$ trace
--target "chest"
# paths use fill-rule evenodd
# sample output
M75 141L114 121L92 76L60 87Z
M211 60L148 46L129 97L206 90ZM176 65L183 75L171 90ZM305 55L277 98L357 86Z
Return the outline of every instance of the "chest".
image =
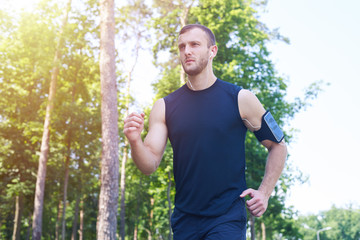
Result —
M200 135L210 135L225 135L237 128L242 124L239 113L236 96L231 95L224 92L216 92L211 94L193 95L190 94L179 99L170 106L167 110L167 122L170 139L174 137L195 138Z

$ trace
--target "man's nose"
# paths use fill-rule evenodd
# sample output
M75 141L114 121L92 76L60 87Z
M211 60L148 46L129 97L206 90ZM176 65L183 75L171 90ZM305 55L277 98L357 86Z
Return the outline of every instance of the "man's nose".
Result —
M185 46L184 53L186 56L190 55L191 54L191 50L189 46Z

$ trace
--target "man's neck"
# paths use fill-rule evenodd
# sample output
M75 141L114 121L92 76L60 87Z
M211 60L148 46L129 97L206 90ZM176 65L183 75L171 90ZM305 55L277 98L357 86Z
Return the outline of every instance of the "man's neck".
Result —
M214 72L209 73L211 74L203 73L193 76L189 76L188 74L188 83L187 83L189 88L195 91L203 90L213 85L217 78L216 77L213 73Z

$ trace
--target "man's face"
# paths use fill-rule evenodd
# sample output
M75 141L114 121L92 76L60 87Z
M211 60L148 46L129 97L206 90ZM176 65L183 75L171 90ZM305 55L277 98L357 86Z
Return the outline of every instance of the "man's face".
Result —
M206 33L202 30L198 28L194 28L180 35L179 38L178 44L180 55L180 60L185 71L189 76L194 76L200 73L205 69L209 62L210 50L208 46L208 39Z

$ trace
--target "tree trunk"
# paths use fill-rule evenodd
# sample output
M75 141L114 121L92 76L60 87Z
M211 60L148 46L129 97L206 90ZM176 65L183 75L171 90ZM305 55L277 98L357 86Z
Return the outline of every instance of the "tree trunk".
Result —
M167 196L169 212L169 234L168 239L170 240L172 239L172 235L171 220L172 211L171 200L171 194L170 196L171 190L171 171L169 170L168 174L168 178L169 182L168 183Z
M62 217L62 240L65 240L65 236L66 232L65 233L66 221L65 217L66 215L66 211L67 197L67 193L69 174L69 170L70 152L70 143L68 143L68 152L66 157L65 168L64 185L63 194L63 198Z
M32 220L32 216L31 212L29 212L28 219L28 223L29 223L26 234L25 240L29 240L30 239L31 231L31 227L32 223L31 225Z
M264 222L261 222L262 236L262 240L266 240L266 227Z
M71 240L76 240L76 238L78 227L78 223L80 206L82 195L82 179L80 175L79 186L76 201L75 206L75 210L73 222L72 231L72 235ZM79 162L79 166L80 172L82 169L82 160L80 157ZM81 172L80 173L81 175Z
M140 213L140 209L141 197L138 191L137 193L137 199L136 216L135 220L134 235L134 240L137 240L138 230L138 221ZM142 178L140 177L139 187L143 186L142 185Z
M79 236L79 240L82 240L83 236L83 218L84 214L83 207L83 189L82 185L83 181L82 174L84 172L83 167L83 159L79 157L78 161L80 173L79 178L79 183L78 188L79 188L76 202L75 217L74 216L73 230L72 239L70 240L75 240L76 238L76 234L77 232ZM78 218L80 218L79 229L79 231L77 225L78 223ZM80 217L79 214L79 210L80 212Z
M120 214L120 235L122 240L125 240L125 198L126 178L126 164L128 156L128 151L127 153L128 146L128 142L126 138L125 139L125 144L123 148L123 155L121 169L121 177L120 186L121 196L120 209L121 207ZM128 109L125 111L128 112ZM128 115L128 113L125 114Z
M126 137L123 149L123 155L121 169L121 177L120 186L121 194L121 198L120 209L121 207L120 216L120 235L122 240L125 240L125 199L126 179L126 164L128 157L128 141ZM129 72L129 74L127 82L127 87L126 104L125 109L126 107L126 111L125 115L127 116L128 114L129 106L130 90L131 72Z
M74 217L72 227L72 231L71 240L76 240L77 229L78 225L79 209L79 208L81 193L78 193L76 200L75 207Z
M70 112L69 119L70 119L68 125L69 127L67 133L67 153L65 163L64 185L63 194L63 199L62 230L62 240L65 240L66 234L66 215L67 195L69 176L69 168L71 156L71 151L72 135L72 131L71 127L73 123L73 117L74 119L72 112ZM71 103L73 107L75 103L76 84L77 76L79 69L78 67L76 70L73 87L72 90L72 101ZM75 216L74 219L76 218L77 219Z
M84 219L84 211L83 207L84 205L83 200L81 200L80 205L80 220L79 233L78 231L79 235L79 240L83 240Z
M126 137L125 140L123 150L123 154L121 170L121 179L120 184L121 198L120 209L121 207L120 214L120 235L122 240L125 240L125 201L126 179L126 163L128 159L128 147L129 143ZM137 63L139 54L140 46L140 41L142 36L141 32L136 32L135 37L136 37L135 52L135 59L133 63L128 72L127 87L126 92L125 115L126 117L129 113L130 93L130 88L132 76L132 74L134 70Z
M187 25L188 19L188 15L191 8L194 2L194 0L191 0L188 6L186 6L186 2L184 3L181 1L182 4L184 4L182 14L181 13L180 20L181 28ZM182 85L186 83L186 74L182 66L181 65L180 80L180 81Z
M147 230L148 234L148 240L151 240L152 238L152 227L153 223L152 225L153 219L153 211L154 213L153 209L155 201L155 200L152 196L150 199L151 208L150 206L151 211L150 209L150 214L149 218L150 216L149 223L149 229Z
M16 204L15 213L14 224L12 240L19 240L20 238L21 221L23 209L23 194L20 192L18 196L16 196Z
M119 189L119 173L118 132L117 92L115 66L115 46L114 39L115 31L114 4L114 0L100 0L100 69L101 91L102 141L101 177L101 184L99 200L99 207L97 223L97 239L107 240L110 239L116 239L117 221L117 212Z
M59 66L61 55L61 48L63 41L63 33L66 26L69 12L71 8L71 0L68 0L66 12L63 20L62 25L59 36L59 40L57 46L53 63L48 101L46 109L46 113L45 117L43 133L41 145L40 154L37 177L35 195L34 203L33 222L32 229L33 227L32 236L32 240L40 240L42 233L42 222L43 204L45 188L46 168L47 161L49 149L50 127L51 115L54 103L56 88L57 78L59 71Z
M148 240L152 240L152 235L150 230L149 229L145 229L145 230L148 234Z
M61 199L59 198L58 200L57 215L55 226L55 240L59 240L60 224L59 224L61 216L62 216L62 212Z
M134 230L134 236L133 240L137 240L138 231L138 227L136 223Z
M128 141L126 137L125 140L123 150L123 155L121 169L121 179L120 184L121 198L120 209L121 207L120 214L120 235L122 240L125 240L125 200L126 180L126 164L128 157ZM135 67L133 67L131 71L129 71L128 75L127 84L126 99L125 110L126 108L125 116L127 116L129 111L130 93L130 89L131 75L134 68ZM135 62L134 66L135 66L136 62Z
M254 216L250 214L250 228L251 236L251 240L255 240L255 218Z

